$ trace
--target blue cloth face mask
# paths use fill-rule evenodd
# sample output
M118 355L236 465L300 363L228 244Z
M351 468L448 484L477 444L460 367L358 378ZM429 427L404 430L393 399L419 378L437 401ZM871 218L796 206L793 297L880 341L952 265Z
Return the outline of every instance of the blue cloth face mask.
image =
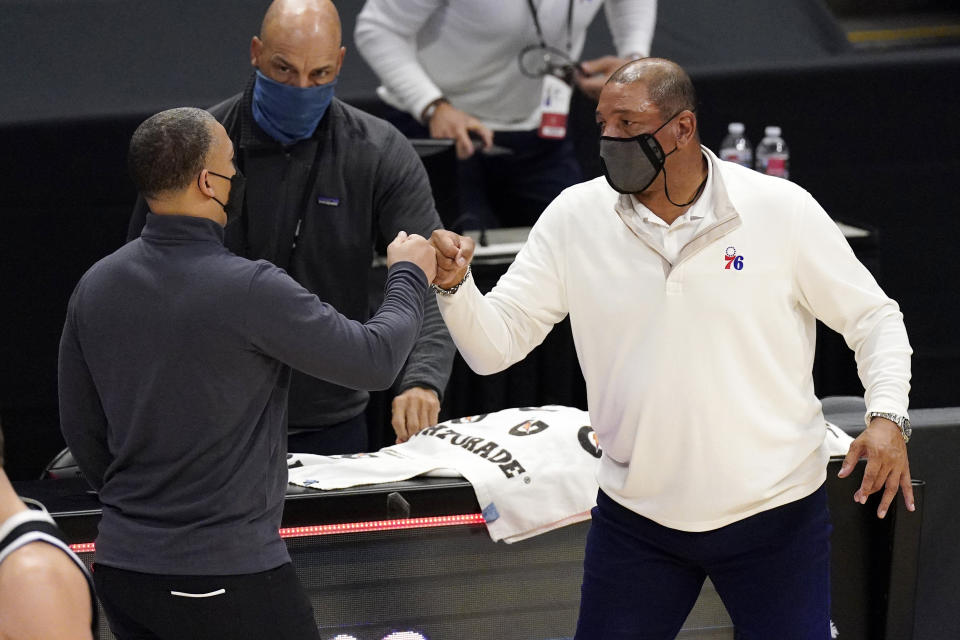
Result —
M324 115L333 97L337 79L326 84L303 88L283 84L269 78L257 70L253 94L252 108L255 121L270 137L285 145L309 138L313 133Z

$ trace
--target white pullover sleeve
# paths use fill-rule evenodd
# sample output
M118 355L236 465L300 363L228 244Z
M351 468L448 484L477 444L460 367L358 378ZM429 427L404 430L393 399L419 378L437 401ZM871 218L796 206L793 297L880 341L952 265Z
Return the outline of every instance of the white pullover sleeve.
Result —
M896 302L886 296L870 273L856 257L837 226L808 193L807 201L796 223L798 240L796 276L803 303L814 315L832 329L842 334L847 344L854 352L860 378L864 386L867 411L890 412L906 416L908 405L911 349L899 307Z
M657 0L607 0L604 6L605 14L614 42L619 57L625 57L632 54L646 56L650 54L657 14Z
M557 205L556 201L548 207L534 226L527 241L508 270L488 294L482 295L472 279L452 296L437 295L439 307L453 339L467 364L478 374L487 375L501 371L521 360L544 339L554 325L567 315L567 307L562 260L557 259L563 252L563 234L556 216L549 215Z
M368 0L357 18L354 36L357 48L364 59L372 68L388 91L396 97L407 111L418 121L425 107L443 95L441 91L422 68L417 56L416 38L419 31L435 11L443 4L442 0Z

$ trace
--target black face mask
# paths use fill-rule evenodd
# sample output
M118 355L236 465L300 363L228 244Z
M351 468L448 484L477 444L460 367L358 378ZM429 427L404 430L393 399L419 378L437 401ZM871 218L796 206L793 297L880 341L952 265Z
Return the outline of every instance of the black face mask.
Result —
M681 113L677 112L663 123L652 133L644 133L633 137L623 138L600 136L600 153L602 170L610 186L619 193L626 194L640 193L648 188L663 169L666 158L676 151L676 147L670 152L665 154L660 144L653 135Z
M212 198L224 209L227 218L225 227L229 225L239 218L242 212L245 192L246 178L238 169L232 177L227 176L208 170L208 173L225 179L231 181L231 187L229 199L225 204L215 197Z

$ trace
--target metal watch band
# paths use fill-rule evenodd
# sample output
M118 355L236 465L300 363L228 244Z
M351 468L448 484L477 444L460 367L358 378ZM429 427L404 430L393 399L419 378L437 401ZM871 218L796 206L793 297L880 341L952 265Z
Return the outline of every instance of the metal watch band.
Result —
M469 264L467 270L463 278L460 282L448 289L445 289L435 284L431 284L431 287L436 294L447 296L455 294L464 283L471 277L472 269Z
M870 412L868 415L868 427L869 425L869 421L876 417L887 419L896 424L900 431L905 443L909 442L909 440L912 434L912 429L909 420L905 417L897 414L885 412Z

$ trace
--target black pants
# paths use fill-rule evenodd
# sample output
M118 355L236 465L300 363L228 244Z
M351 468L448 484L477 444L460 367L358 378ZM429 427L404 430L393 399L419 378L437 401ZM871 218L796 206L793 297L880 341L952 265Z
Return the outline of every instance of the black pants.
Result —
M262 640L266 638L281 640L320 639L310 602L291 564L287 563L275 569L255 574L220 576L186 576L145 574L97 564L94 568L94 583L112 632L120 640Z
M368 451L369 438L366 413L362 412L356 416L336 424L311 428L290 427L295 433L288 433L288 453L306 453L320 455L329 455L350 454Z

